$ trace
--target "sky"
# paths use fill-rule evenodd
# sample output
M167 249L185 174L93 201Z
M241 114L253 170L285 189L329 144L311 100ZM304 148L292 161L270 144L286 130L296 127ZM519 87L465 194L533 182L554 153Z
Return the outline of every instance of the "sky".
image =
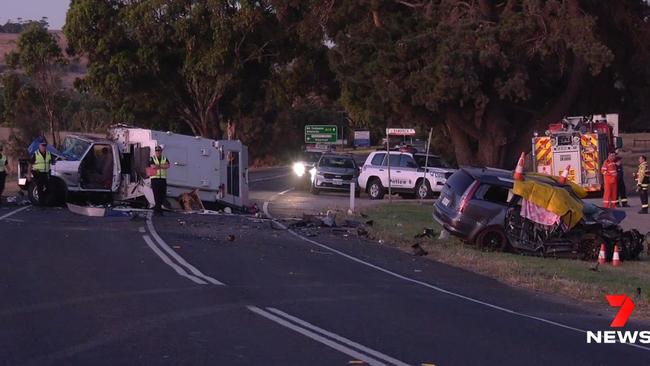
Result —
M28 19L39 20L43 17L48 17L48 21L50 25L50 30L59 30L63 27L67 10L69 6L70 0L0 0L0 24L4 24L9 19L16 21L19 17L24 20Z

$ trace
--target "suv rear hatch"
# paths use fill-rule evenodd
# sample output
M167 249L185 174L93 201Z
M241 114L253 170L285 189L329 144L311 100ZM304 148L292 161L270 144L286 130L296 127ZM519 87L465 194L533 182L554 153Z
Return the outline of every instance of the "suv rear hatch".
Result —
M465 171L461 169L450 176L447 180L438 200L436 201L435 205L444 212L454 211L458 211L463 196L475 180L474 178Z

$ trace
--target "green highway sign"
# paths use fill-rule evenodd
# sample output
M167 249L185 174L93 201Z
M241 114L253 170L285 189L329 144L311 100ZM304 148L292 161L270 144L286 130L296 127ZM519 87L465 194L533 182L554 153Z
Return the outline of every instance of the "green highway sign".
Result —
M338 134L337 133L337 125L305 125L305 143L336 143Z

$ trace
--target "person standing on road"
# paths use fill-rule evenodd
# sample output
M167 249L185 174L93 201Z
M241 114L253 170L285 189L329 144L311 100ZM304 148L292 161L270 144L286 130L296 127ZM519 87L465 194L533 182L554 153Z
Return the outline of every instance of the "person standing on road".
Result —
M639 158L639 167L637 172L635 176L637 183L637 190L640 194L640 196L642 207L638 214L648 214L648 186L650 182L650 172L648 172L647 163L647 159L645 155L641 155Z
M162 204L166 197L167 185L166 178L167 180L167 169L169 169L169 164L167 158L162 155L162 146L156 146L154 156L152 156L149 162L150 167L156 170L156 174L151 177L151 184L154 196L155 203L154 210L154 214L162 216Z
M35 180L37 187L38 199L39 205L44 205L46 201L45 198L45 190L48 183L52 164L54 164L51 154L46 150L47 144L44 140L39 145L38 149L30 159L28 169L27 180L31 179L32 175Z
M8 163L6 155L3 154L3 147L4 146L0 145L0 205L2 204L2 200L1 199L5 186L7 170Z
M603 207L608 208L616 208L617 195L618 191L617 184L618 176L614 153L609 153L607 160L604 161L601 169L604 179L604 184Z
M616 158L617 174L617 179L618 201L618 205L621 207L629 207L625 184L624 179L623 161L621 157L617 156Z

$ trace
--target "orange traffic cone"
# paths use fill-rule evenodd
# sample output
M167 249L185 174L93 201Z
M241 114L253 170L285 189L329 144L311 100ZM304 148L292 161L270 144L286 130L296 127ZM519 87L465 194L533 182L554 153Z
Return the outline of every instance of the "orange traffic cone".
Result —
M570 165L567 165L564 171L561 173L559 181L560 184L565 184L567 180L569 173L570 169Z
M524 179L524 170L523 172L524 166L524 160L525 156L524 152L522 152L519 159L515 170L513 176L514 180L523 181Z
M612 266L616 267L621 265L620 254L620 250L618 245L614 245L614 250L612 262Z
M601 245L598 257L598 263L601 264L605 264L606 262L605 243L601 244Z

